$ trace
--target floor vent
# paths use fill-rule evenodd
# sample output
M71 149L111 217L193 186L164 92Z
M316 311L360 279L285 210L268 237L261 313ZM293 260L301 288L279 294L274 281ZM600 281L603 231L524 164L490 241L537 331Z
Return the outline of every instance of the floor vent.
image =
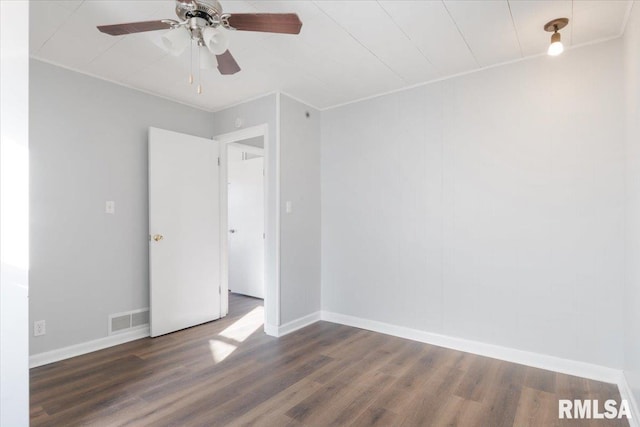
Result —
M134 329L138 329L148 325L149 323L149 311L148 307L143 309L133 310L129 312L118 313L109 315L109 335L120 333Z

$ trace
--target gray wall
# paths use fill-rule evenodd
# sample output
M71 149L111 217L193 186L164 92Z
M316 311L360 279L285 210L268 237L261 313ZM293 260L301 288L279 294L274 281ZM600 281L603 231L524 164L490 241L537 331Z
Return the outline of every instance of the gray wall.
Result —
M322 306L324 310L407 327L617 368L622 368L622 294L623 286L624 152L622 62L621 40L568 51L558 58L539 57L322 112Z
M320 149L321 123L319 111L281 94L280 112L281 226L281 324L289 322L320 310L320 250ZM285 209L287 200L292 203L292 212L287 214Z
M30 321L45 319L47 323L47 335L30 339L30 353L34 354L107 336L107 319L109 314L148 306L148 259L147 128L151 126L211 138L214 129L211 114L54 66L32 60L30 79L30 196L31 210ZM106 200L115 200L115 215L108 215L104 212Z
M636 3L633 7L627 26L624 42L625 52L627 128L626 144L626 286L624 295L625 303L625 317L624 321L625 337L625 360L624 369L626 378L635 396L635 401L640 409L640 250L640 4Z

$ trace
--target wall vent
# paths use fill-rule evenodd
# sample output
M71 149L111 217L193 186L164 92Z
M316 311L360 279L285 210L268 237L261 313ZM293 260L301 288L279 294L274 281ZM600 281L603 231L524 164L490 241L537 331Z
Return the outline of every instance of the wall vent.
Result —
M139 329L148 325L149 323L149 308L144 308L142 309L134 310L127 312L118 313L109 315L108 327L109 335L116 334L135 329Z
M141 326L149 324L149 311L147 310L145 311L137 312L131 314L131 327L134 327Z

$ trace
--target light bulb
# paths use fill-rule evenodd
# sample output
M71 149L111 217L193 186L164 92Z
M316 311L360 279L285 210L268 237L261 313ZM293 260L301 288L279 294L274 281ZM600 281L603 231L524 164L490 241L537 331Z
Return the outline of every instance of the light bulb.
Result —
M173 29L162 35L162 41L165 48L169 53L176 56L180 55L189 44L191 39L190 31L183 27L178 27Z
M212 53L209 50L206 46L199 46L200 64L200 68L205 69L214 69L218 67L217 57Z
M205 44L210 51L215 55L220 55L224 53L228 48L229 42L226 36L220 31L212 27L208 27L204 28L202 32L202 37Z
M557 56L561 54L563 52L564 48L561 39L560 33L556 32L554 32L551 37L551 43L548 49L548 55L553 56Z

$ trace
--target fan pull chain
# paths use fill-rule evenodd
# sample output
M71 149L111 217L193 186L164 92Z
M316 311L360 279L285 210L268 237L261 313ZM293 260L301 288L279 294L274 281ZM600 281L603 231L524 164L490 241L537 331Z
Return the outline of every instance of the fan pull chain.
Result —
M193 76L193 43L190 43L190 69L189 80L189 84L193 84L194 79Z
M197 70L198 76L197 80L198 82L197 89L197 93L200 94L202 93L201 80L201 50L199 45L197 45L197 49L198 60L197 58L198 63Z

